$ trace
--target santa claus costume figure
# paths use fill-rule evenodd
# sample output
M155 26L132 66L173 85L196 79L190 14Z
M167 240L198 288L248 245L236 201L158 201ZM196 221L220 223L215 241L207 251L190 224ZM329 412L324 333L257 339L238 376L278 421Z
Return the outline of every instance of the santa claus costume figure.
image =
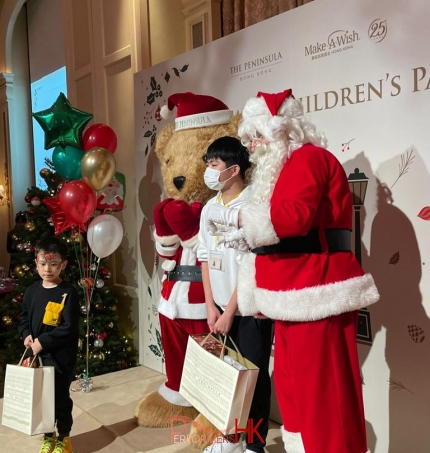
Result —
M283 424L281 429L286 453L367 453L367 448L361 382L356 343L357 310L377 302L379 295L371 275L365 274L350 248L350 235L352 224L352 201L346 174L339 161L326 148L326 140L304 116L301 103L293 97L291 90L276 94L260 93L248 100L242 113L239 135L252 154L251 159L255 165L248 199L235 218L218 205L208 213L209 223L240 227L252 251L242 259L238 282L238 303L242 315L266 316L275 320L275 349L274 376L276 393ZM231 247L238 238L237 232L224 239Z

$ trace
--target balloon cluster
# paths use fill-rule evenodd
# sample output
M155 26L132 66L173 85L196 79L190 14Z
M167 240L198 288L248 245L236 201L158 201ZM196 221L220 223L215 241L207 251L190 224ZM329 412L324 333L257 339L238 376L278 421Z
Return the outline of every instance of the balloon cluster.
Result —
M87 225L97 207L97 192L103 191L114 179L116 171L116 162L114 156L117 146L117 138L115 132L107 125L100 123L93 124L83 131L88 122L92 119L93 115L74 108L61 92L56 101L50 108L33 114L33 116L45 132L45 149L54 148L52 156L53 165L56 171L65 181L62 185L57 195L43 200L51 215L54 228L56 234L72 229L84 232L88 229L88 241L93 253L99 258L104 258L114 252L121 242L123 235L122 225L116 218L109 214L104 214L95 218Z

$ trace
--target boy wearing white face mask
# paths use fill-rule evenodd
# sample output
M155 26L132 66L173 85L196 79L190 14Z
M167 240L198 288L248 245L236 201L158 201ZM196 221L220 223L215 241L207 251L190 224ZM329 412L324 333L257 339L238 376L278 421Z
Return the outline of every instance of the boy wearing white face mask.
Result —
M245 186L245 172L251 166L248 151L237 138L229 137L222 137L212 142L203 158L207 166L204 176L205 183L210 188L219 192L202 209L198 239L197 259L201 262L203 283L207 310L207 322L212 332L230 336L238 347L243 356L260 368L259 374L249 416L252 423L253 435L246 438L246 452L263 453L268 429L268 420L270 409L271 383L268 369L272 344L272 321L268 319L257 319L251 316L241 316L238 311L236 290L240 258L241 253L248 253L248 246L244 247L242 252L236 249L224 247L218 237L211 235L207 228L206 215L211 205L219 204L236 211L245 201L247 190ZM216 439L214 443L205 449L203 453L242 453L244 447L238 438L232 437Z

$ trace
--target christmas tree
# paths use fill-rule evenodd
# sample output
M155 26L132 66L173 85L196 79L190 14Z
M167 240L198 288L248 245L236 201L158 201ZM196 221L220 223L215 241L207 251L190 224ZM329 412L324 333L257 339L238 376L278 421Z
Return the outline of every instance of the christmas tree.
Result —
M56 235L66 242L68 250L68 264L62 275L63 279L75 285L82 299L81 309L79 351L76 372L76 376L88 377L116 371L136 365L135 354L132 339L121 335L118 326L118 301L111 292L105 282L111 278L111 271L106 263L106 259L100 259L91 251L87 240L86 229L75 226ZM32 186L28 191L25 200L28 204L28 209L24 213L26 220L23 226L15 228L11 236L13 251L11 262L11 272L17 287L4 300L0 301L0 317L1 323L0 348L5 350L7 363L18 363L23 351L23 342L18 333L19 319L24 292L29 285L40 278L36 270L34 252L36 243L43 238L54 235L56 226L52 206L65 182L54 170L52 163L47 159L48 168L42 169L40 173L47 185L47 191Z

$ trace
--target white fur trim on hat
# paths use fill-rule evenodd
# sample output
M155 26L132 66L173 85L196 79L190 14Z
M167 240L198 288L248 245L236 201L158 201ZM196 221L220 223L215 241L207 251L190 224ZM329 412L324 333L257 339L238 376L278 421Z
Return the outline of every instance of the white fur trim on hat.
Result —
M262 203L256 204L246 203L240 210L241 225L245 233L246 240L251 248L270 245L278 243L280 241L274 229L270 216L270 203Z
M372 277L369 273L365 275L348 279L343 281L295 290L283 291L275 291L256 287L255 296L257 309L267 317L278 320L299 322L314 321L367 307L379 300L379 294Z
M187 401L180 393L171 389L169 389L164 383L159 387L158 392L165 400L172 404L184 407L190 407L193 405Z
M231 120L233 113L229 110L218 110L216 111L208 112L179 117L175 119L175 129L176 131L188 129L195 128L207 127L217 125L228 124Z

